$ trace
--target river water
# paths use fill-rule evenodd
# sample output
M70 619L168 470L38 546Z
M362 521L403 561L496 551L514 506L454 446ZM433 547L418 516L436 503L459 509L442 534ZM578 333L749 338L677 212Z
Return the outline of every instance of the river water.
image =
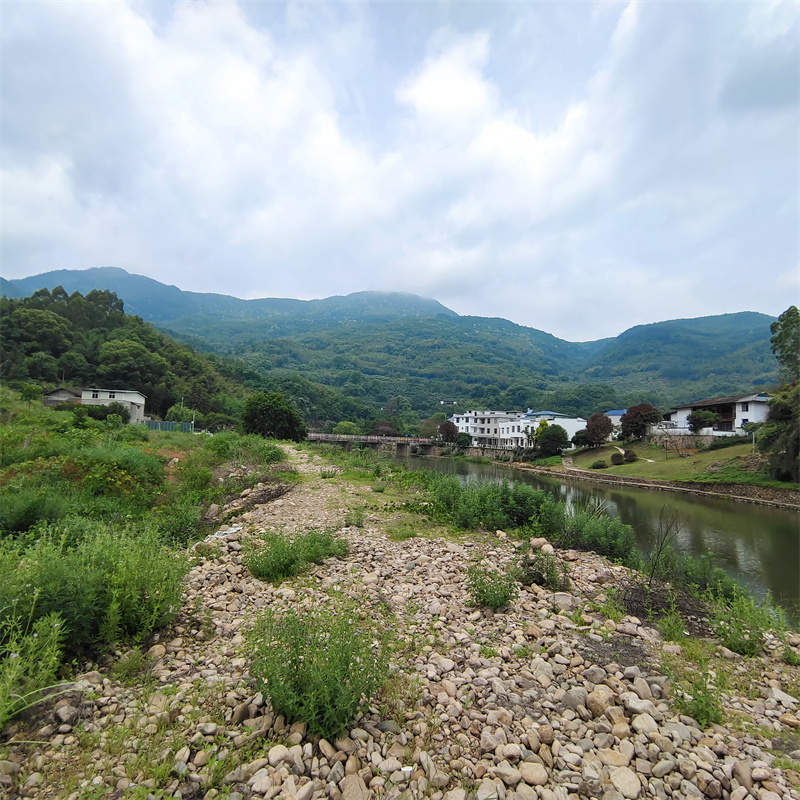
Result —
M675 549L697 556L710 552L716 564L761 599L768 593L797 621L800 604L800 513L720 498L644 489L626 488L578 480L556 479L498 465L469 463L459 459L411 457L400 460L413 469L426 467L443 473L457 475L464 480L495 481L502 480L521 481L547 491L568 503L588 495L606 501L609 513L618 516L633 528L640 549L648 552L658 531L662 510L667 503L678 512L682 526L672 544Z

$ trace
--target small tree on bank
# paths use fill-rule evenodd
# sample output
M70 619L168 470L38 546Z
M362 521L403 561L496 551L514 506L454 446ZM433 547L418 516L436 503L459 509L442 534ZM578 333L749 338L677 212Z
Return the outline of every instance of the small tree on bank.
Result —
M299 442L305 439L307 435L307 428L299 413L284 396L276 392L267 393L259 392L246 400L243 418L243 426L246 433L259 435L270 438L285 439Z
M602 413L595 413L589 417L586 427L586 437L590 447L600 447L605 443L613 431L613 424L610 418Z
M643 403L630 407L622 416L620 421L621 425L621 435L624 440L643 439L647 432L649 426L662 420L662 415L651 405L647 403Z
M549 426L537 435L537 444L539 449L544 457L559 455L570 446L570 440L567 431L560 425L554 424Z
M455 442L459 432L457 426L452 422L447 420L438 425L438 433L444 442L451 443Z
M689 414L687 419L691 432L698 435L703 428L713 427L719 418L719 415L709 410L703 409L699 409Z

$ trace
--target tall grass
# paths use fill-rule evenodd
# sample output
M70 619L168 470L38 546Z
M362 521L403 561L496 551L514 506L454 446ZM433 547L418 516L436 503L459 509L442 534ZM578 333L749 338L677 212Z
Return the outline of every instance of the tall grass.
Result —
M54 613L60 614L66 634L64 648L67 659L105 651L120 641L140 641L172 619L179 610L182 592L182 581L188 570L187 554L169 549L153 526L119 528L74 517L42 528L34 542L7 539L0 541L0 644L6 643L14 629L14 620L20 618L36 621Z

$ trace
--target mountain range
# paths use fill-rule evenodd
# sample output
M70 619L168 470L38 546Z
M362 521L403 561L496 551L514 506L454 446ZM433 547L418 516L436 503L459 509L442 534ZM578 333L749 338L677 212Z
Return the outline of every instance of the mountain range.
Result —
M196 349L243 360L250 368L276 379L296 372L310 380L339 388L346 394L380 403L399 397L419 413L431 413L444 398L463 406L520 407L559 403L561 411L588 414L607 405L647 401L663 407L700 398L761 390L777 380L777 365L770 348L770 325L776 318L751 311L636 326L615 337L589 342L572 342L498 318L461 316L433 299L398 293L363 292L308 301L272 298L245 300L225 295L190 292L117 268L108 267L83 270L61 270L16 280L0 279L0 293L10 297L27 297L42 288L63 287L67 293L112 290L123 300L126 312L137 315Z

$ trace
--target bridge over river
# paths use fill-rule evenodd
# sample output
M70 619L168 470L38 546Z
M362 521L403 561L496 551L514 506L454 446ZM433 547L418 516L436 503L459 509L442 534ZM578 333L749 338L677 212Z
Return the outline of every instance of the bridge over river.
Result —
M433 448L441 443L429 438L356 435L317 433L308 433L307 440L312 441L334 444L349 450L354 443L374 449L395 449L397 456L407 456L411 451L412 446L416 448L414 452L423 455L429 455L433 453Z

